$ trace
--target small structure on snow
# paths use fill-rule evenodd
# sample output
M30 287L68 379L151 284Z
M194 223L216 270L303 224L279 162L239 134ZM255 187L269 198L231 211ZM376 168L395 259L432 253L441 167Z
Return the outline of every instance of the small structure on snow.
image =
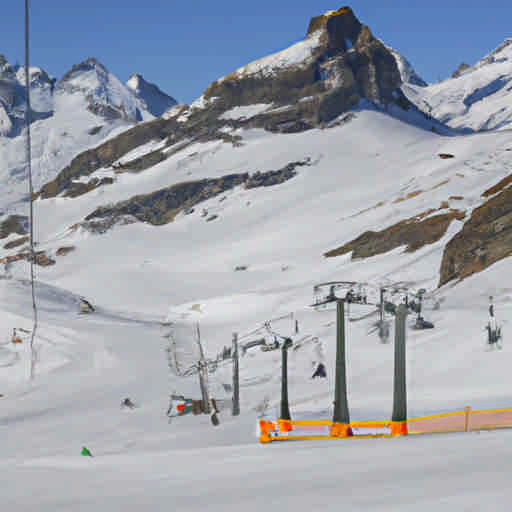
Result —
M83 313L90 313L95 311L95 309L93 305L88 301L84 298L81 298L80 301L80 312Z

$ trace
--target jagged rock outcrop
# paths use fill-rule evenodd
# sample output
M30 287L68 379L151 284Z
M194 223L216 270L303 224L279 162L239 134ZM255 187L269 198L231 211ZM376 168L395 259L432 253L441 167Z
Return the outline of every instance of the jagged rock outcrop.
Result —
M204 100L218 106L224 110L237 106L263 103L294 106L287 113L291 120L299 114L305 126L313 126L329 121L353 107L363 98L384 106L403 96L400 91L401 77L394 57L381 41L375 38L368 27L361 24L349 7L344 8L313 18L310 22L306 39L284 51L256 61L211 84L204 94Z
M221 194L238 186L243 186L248 189L278 185L293 178L297 174L296 167L312 165L308 158L302 161L292 162L278 170L272 170L264 172L231 174L218 178L206 179L181 183L147 194L134 197L111 206L100 207L86 217L85 221L72 228L80 226L92 232L100 234L104 233L117 224L128 224L139 221L149 223L153 225L162 225L172 222L179 211L189 214L194 211L193 207L198 204ZM205 221L211 221L219 217L215 214L208 217Z
M0 239L6 238L11 234L25 235L28 231L28 219L26 216L18 215L10 215L9 217L0 223Z
M502 180L499 185L503 188L500 193L498 187L491 189L491 193L498 193L474 210L470 218L464 225L462 230L446 245L440 269L440 286L454 279L463 279L477 272L481 271L500 260L507 257L512 256L512 187L509 186L511 180Z
M55 260L48 255L45 251L36 251L34 254L34 264L45 267L51 266L55 264ZM23 260L27 261L31 261L31 255L30 251L25 251L11 256L7 256L3 258L0 258L0 264L7 264L12 263Z
M291 162L281 169L274 171L261 172L259 171L250 176L245 183L245 188L247 189L272 186L280 184L293 178L297 174L296 167L311 165L311 159L307 159L303 161Z
M101 207L86 217L85 220L98 222L98 219L107 219L114 224L118 218L129 216L141 222L145 222L155 225L161 225L171 222L179 211L216 196L245 182L249 174L243 174L232 174L219 178L180 183L164 189L148 194L137 196L125 201L120 202L113 206Z
M432 210L418 216L400 222L382 231L367 231L355 239L340 247L325 253L324 257L333 257L343 255L352 252L352 259L365 258L388 252L398 247L406 246L406 252L413 252L424 246L440 240L445 233L452 220L464 218L464 213L457 210L453 210L447 213L431 216Z
M460 76L466 71L472 67L468 64L464 62L462 62L454 72L453 71L452 78L456 78Z

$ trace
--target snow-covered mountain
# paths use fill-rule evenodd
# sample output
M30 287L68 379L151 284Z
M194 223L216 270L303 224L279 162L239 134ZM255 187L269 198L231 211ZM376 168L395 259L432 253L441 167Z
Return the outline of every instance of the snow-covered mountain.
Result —
M25 69L18 66L12 66L3 55L0 55L0 137L19 133L24 122L25 104ZM43 119L51 115L53 109L52 98L55 80L49 77L42 69L35 67L30 67L30 76L31 100L34 120Z
M213 359L231 342L234 331L242 342L292 335L295 345L289 352L290 405L294 417L332 417L336 335L335 309L313 307L316 284L342 281L425 289L431 300L423 312L436 328L426 331L407 329L408 410L411 417L472 407L476 410L511 407L507 383L512 354L506 338L502 351L484 352L489 295L493 295L500 324L512 314L512 288L508 283L512 265L512 143L508 130L463 134L443 127L414 108L399 91L431 89L413 85L411 66L372 35L346 7L312 19L306 39L277 54L260 59L211 84L193 106L174 106L161 118L132 125L122 115L137 110L118 82L109 79L93 61L74 70L56 90L52 117L34 122L38 198L34 201L39 318L35 380L29 385L31 309L25 217L0 217L1 304L0 309L0 366L1 422L10 436L4 447L5 500L10 509L49 512L60 508L105 510L158 509L171 501L178 510L309 510L339 506L340 495L353 510L413 510L482 508L509 509L507 431L499 431L319 444L297 443L277 448L256 446L255 421L262 412L273 413L280 401L280 352L251 350L240 358L242 414L238 418L221 411L221 426L212 428L208 417L166 418L170 392L198 398L197 378L180 376L195 360L199 333L207 357ZM347 314L347 365L352 419L389 419L392 407L393 348L378 341L371 306L352 304ZM26 204L13 202L24 195L22 144L9 146L0 138L0 206L11 213L26 213ZM230 402L231 365L220 363L209 377L211 394ZM81 295L97 306L91 315L76 315ZM111 101L113 115L98 118L95 102ZM319 361L327 367L327 379L310 379ZM127 395L137 404L133 411L118 407ZM90 493L82 484L96 479L103 484ZM94 460L78 456L84 444L93 452ZM9 342L15 327L22 343Z
M432 84L427 87L419 87L413 83L405 83L402 89L406 96L420 109L453 128L478 131L510 128L512 124L512 39L508 39L472 67L462 67L455 78L449 79L437 84Z
M142 105L144 109L151 113L154 117L159 117L174 106L177 105L177 101L173 98L163 92L154 84L148 82L139 74L133 74L126 83L126 85L135 95Z
M39 68L31 68L32 139L34 179L37 189L52 178L77 154L133 126L138 122L152 120L159 114L164 101L164 94L149 87L137 92L125 85L95 59L90 58L74 66L58 83ZM0 60L0 157L2 164L0 171L3 184L0 194L1 212L7 213L15 210L20 200L27 199L24 185L26 174L23 128L25 105L25 85L24 68L11 66L3 56Z
M73 66L71 70L64 75L57 85L57 94L82 95L88 103L87 109L94 114L109 120L120 119L135 122L152 119L162 114L161 104L167 98L171 107L176 101L164 94L155 86L136 78L139 75L133 75L126 85L123 83L94 58L89 58L83 62Z

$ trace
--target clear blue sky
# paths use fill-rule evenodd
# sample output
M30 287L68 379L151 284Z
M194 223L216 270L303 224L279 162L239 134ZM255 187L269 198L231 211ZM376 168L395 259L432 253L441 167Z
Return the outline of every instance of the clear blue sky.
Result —
M58 79L73 65L93 55L124 82L136 71L182 102L189 103L201 94L212 81L255 59L284 48L303 38L311 17L345 5L344 0L260 0L256 2L225 0L207 1L159 0L89 0L82 2L66 0L31 0L31 33L32 43L31 64L39 66ZM465 1L433 0L426 2L403 0L388 2L380 0L356 0L349 4L363 24L368 25L376 36L402 53L414 66L419 74L429 82L448 77L462 61L474 63L512 34L512 0ZM0 50L10 62L23 62L23 30L24 0L4 0L1 7L0 28Z

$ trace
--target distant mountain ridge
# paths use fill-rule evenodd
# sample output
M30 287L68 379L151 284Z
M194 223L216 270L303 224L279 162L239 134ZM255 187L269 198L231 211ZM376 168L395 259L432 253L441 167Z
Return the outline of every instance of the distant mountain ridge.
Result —
M177 105L139 75L132 75L126 87L93 58L73 67L55 87L56 106L49 145L42 136L37 167L47 173L38 175L36 202L42 208L63 204L78 208L72 224L63 221L64 235L72 240L85 232L103 234L119 225L139 222L160 225L194 214L198 205L220 196L254 188L247 185L250 180L280 189L293 188L307 174L314 185L316 168L338 146L338 159L323 177L338 191L340 204L345 202L344 182L350 189L360 178L355 168L366 161L370 179L361 184L361 194L370 191L373 199L347 217L344 211L337 212L341 220L375 212L374 223L388 225L387 230L352 233L348 246L361 242L379 247L378 254L402 247L404 240L416 251L425 244L440 242L455 222L463 223L476 205L490 202L482 211L493 211L495 225L504 225L503 242L498 248L487 216L476 215L466 229L481 255L486 254L479 267L471 264L475 248L468 249L457 241L450 246L441 271L441 284L467 275L507 256L510 245L508 236L509 192L504 190L496 198L476 197L472 179L482 191L490 178L483 172L491 156L486 155L482 162L466 138L443 124L470 131L453 112L445 120L441 109L460 108L474 121L476 108L484 106L483 115L494 115L489 101L497 98L501 114L507 95L510 43L502 45L469 70L461 70L458 78L427 86L404 57L373 36L347 6L311 19L305 39L280 52L258 59L213 82L192 105ZM496 182L506 173L511 150L502 140L493 150ZM156 119L136 124L144 98L151 98L164 115ZM394 182L391 200L386 182L374 191L371 184L384 170ZM14 183L21 176L22 162L9 166L9 179ZM281 155L298 139L303 141L283 162ZM219 217L200 206L206 223ZM377 217L385 204L390 215ZM240 159L252 147L255 151L250 158ZM424 237L426 227L432 228L431 237ZM348 235L338 245L347 248ZM262 142L256 152L254 139ZM392 214L396 224L388 226ZM438 100L440 111L432 107ZM413 148L426 144L422 151ZM396 134L389 137L390 126Z
M472 66L463 63L456 71L451 78L436 84L431 84L427 87L420 87L412 82L403 84L402 90L411 102L415 104L419 109L451 127L456 129L470 131L485 131L512 127L512 39L508 38L495 49Z
M156 85L146 82L141 75L133 75L125 85L94 58L90 58L73 66L58 82L40 68L32 67L30 73L32 114L33 120L49 117L58 108L59 96L68 95L82 95L86 102L86 108L92 113L108 121L119 119L131 122L147 121L159 116L177 103L175 99L162 92ZM22 127L25 107L25 67L12 66L3 55L0 55L0 136L16 136Z
M58 82L38 67L30 67L32 135L32 165L35 188L39 187L51 179L78 154L133 126L141 121L150 121L159 115L166 101L168 105L173 105L175 101L150 84L136 92L124 84L93 57L73 66ZM19 202L27 200L25 187L20 186L26 178L26 167L23 131L24 127L26 96L24 67L13 65L2 55L0 59L0 154L2 186L0 190L0 214L16 211ZM152 110L155 103L159 109Z

